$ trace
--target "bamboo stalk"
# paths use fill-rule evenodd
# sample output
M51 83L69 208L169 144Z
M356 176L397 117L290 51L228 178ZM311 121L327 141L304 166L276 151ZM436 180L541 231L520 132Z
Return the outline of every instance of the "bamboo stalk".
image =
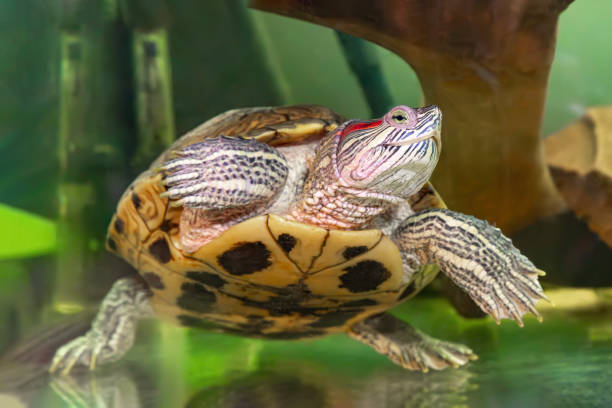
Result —
M135 0L125 0L120 3L123 16L125 21L132 30L132 53L134 80L136 95L136 109L138 136L138 145L134 160L135 167L144 168L158 155L175 140L175 123L173 105L171 65L166 24L169 19L167 4L162 0L149 1Z
M79 310L84 299L94 299L104 291L106 283L115 279L121 273L115 268L109 271L104 262L104 241L106 225L115 200L109 188L113 183L124 184L120 178L124 170L121 145L125 145L125 138L121 131L125 123L122 103L124 98L121 66L126 65L120 51L125 47L113 7L112 0L63 0L60 4L60 61L59 84L60 104L57 158L59 163L58 205L58 245L57 270L52 308L64 312ZM93 275L99 285L87 285Z
M165 28L151 32L143 32L135 31L133 38L133 55L135 75L137 124L139 141L135 161L140 166L145 166L174 141L175 133L174 114L172 100L172 80L167 37Z
M59 177L58 192L59 207L58 222L58 244L57 271L53 307L60 312L67 313L79 310L80 306L74 295L80 293L80 282L84 272L86 249L83 242L86 235L84 220L84 211L94 198L94 189L90 182L79 178L79 156L83 154L83 145L86 132L85 124L88 95L87 79L88 71L84 61L86 55L89 51L80 28L84 1L65 1L61 2L60 65L60 113L58 143Z

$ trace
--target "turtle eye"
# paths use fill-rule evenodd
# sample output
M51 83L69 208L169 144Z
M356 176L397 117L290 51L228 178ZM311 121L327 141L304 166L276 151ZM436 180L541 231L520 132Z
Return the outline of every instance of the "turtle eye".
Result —
M400 110L396 110L391 113L391 118L395 123L402 124L406 123L408 120L408 116L405 111Z

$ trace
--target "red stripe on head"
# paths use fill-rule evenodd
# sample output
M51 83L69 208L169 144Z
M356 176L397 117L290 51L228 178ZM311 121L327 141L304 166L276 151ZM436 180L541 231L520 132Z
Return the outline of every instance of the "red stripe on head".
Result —
M378 126L382 124L382 119L371 121L360 121L350 124L341 130L340 139L341 140L348 134L352 132L366 129L373 128Z

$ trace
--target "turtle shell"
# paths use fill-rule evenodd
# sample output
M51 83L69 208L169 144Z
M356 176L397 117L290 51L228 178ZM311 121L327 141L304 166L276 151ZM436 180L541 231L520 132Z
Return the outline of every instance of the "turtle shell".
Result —
M178 226L182 209L170 206L168 199L160 196L165 190L161 183L161 174L149 169L135 180L121 198L108 230L107 248L125 259L136 268L152 290L152 303L159 316L175 320L183 325L270 338L298 338L343 331L358 321L387 309L415 294L435 276L438 268L424 268L408 281L403 277L401 256L395 244L379 230L340 231L326 229L288 220L275 214L257 216L233 226L194 253L186 253L181 249ZM297 143L310 137L320 137L337 125L341 118L322 107L294 107L274 110L270 108L248 109L231 111L207 122L181 138L173 145L173 149L223 133L246 135L271 144ZM435 191L425 189L421 196L412 201L416 206L435 196ZM172 147L153 163L152 168L170 156Z

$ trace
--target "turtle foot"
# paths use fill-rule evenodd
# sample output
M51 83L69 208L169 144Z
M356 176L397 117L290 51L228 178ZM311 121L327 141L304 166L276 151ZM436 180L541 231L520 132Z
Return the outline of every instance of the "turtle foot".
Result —
M440 370L450 367L460 367L479 357L468 347L460 344L438 340L425 334L389 314L384 314L369 318L353 326L349 332L350 336L370 346L380 353L386 355L395 363L409 370L426 372L431 369Z
M465 365L470 361L478 358L476 354L468 347L461 344L442 341L428 336L423 333L419 333L421 337L420 341L416 342L400 343L390 343L388 355L391 360L397 364L407 369L417 371L427 372L431 369L436 370L441 370L450 367L456 368Z
M162 182L166 191L160 194L162 198L169 198L171 206L223 211L227 209L249 207L265 204L277 194L284 186L288 170L287 161L281 153L272 147L253 139L245 139L221 136L185 146L174 152L174 158L164 163L159 169L164 176Z
M416 253L424 264L434 263L440 266L442 270L454 283L465 291L484 312L492 316L497 323L506 318L515 320L519 326L523 326L522 318L525 314L532 313L540 320L542 319L534 305L541 299L547 300L538 279L544 272L536 268L530 260L524 256L500 230L484 221L470 216L443 209L436 209L423 211L406 219L395 233L397 242L405 252L416 248Z
M53 374L58 373L62 375L68 375L74 366L88 366L90 370L94 370L97 364L117 360L128 350L122 350L113 353L107 346L108 340L103 337L94 335L92 331L85 335L77 338L66 344L57 350L50 367L49 372Z
M131 347L135 336L137 319L152 316L153 312L149 302L150 291L139 279L125 278L117 281L106 296L94 321L90 330L84 335L74 339L58 349L48 372L66 375L76 366L88 366L90 370L94 370L97 365L119 360Z

